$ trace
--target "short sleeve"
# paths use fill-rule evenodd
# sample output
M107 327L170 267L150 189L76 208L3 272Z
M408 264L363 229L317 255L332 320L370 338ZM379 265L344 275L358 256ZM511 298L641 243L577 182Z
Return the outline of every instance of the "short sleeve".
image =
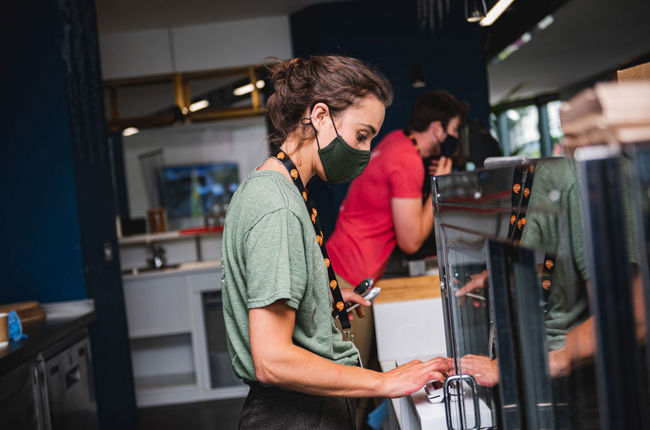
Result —
M269 305L276 301L284 299L287 305L297 310L307 285L307 269L302 229L299 220L287 209L281 209L263 216L246 234L244 246L245 270L247 293L246 301L248 309L264 307Z
M392 163L387 166L388 176L388 180L391 192L391 198L422 198L422 189L424 178L424 167L421 159L418 155L408 156L403 158L400 163Z

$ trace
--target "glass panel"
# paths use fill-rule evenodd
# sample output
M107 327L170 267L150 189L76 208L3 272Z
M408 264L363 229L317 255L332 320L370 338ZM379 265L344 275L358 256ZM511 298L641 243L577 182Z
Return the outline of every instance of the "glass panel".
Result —
M132 85L120 87L116 90L119 107L119 116L122 118L128 118L152 115L172 110L175 105L173 82L169 81L156 83Z
M456 372L472 375L480 386L477 391L483 407L490 409L492 425L503 429L582 428L598 428L599 419L593 356L573 363L565 363L567 337L572 336L574 348L582 349L594 342L590 333L587 288L588 273L585 263L578 185L574 161L562 158L537 160L533 166L505 167L434 178L434 206L449 353L455 360ZM458 421L467 428L473 422L468 413L459 412ZM481 428L489 425L481 413Z
M222 77L214 77L202 79L194 79L190 81L191 100L190 109L192 112L229 109L234 108L252 108L252 101L251 94L253 90L248 73L242 73L241 75ZM259 86L263 85L264 81L260 82Z
M626 146L627 155L632 161L627 163L631 186L630 200L635 216L628 219L626 231L627 237L636 238L630 256L633 274L631 292L634 305L634 315L636 334L638 358L641 364L641 375L646 376L639 379L639 389L641 397L645 396L645 404L641 404L645 411L644 423L647 427L650 422L650 355L646 350L647 334L650 330L650 320L647 316L650 306L650 194L650 141Z
M596 367L601 397L607 400L601 413L604 427L612 428L647 428L650 423L648 417L649 403L646 348L647 322L645 316L648 300L648 268L646 238L647 231L648 143L628 146L624 157L613 147L581 148L579 155L580 176L585 205L585 211L588 233L586 244L590 266L593 271L591 286L596 331L595 346L583 354L594 356L597 350ZM646 294L644 298L644 283Z

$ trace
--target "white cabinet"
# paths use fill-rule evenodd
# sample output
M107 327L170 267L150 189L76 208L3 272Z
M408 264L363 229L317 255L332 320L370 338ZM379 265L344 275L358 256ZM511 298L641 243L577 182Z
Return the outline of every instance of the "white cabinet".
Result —
M226 341L220 309L221 271L219 261L181 264L177 269L123 276L123 281L138 407L188 402L220 398L241 397L246 395L248 387L235 378L229 365L229 359L224 363Z

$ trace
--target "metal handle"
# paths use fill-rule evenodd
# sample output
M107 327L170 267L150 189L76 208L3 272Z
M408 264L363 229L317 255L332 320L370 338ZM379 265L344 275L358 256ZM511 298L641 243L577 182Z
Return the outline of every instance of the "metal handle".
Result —
M468 374L460 374L458 375L449 376L445 381L444 387L445 397L445 411L448 430L454 430L451 418L450 382L458 381L461 392L459 396L459 403L464 401L462 390L462 382L467 380L472 390L474 406L475 426L470 429L465 429L461 423L461 430L480 430L480 415L476 381L475 381L474 377ZM465 409L459 406L459 413ZM460 422L463 423L464 419L460 418Z

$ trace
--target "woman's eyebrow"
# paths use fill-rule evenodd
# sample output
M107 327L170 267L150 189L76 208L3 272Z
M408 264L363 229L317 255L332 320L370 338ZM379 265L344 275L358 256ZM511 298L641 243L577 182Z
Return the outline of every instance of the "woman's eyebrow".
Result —
M360 125L367 128L371 131L373 135L377 133L376 129L372 126L368 124L361 123Z

